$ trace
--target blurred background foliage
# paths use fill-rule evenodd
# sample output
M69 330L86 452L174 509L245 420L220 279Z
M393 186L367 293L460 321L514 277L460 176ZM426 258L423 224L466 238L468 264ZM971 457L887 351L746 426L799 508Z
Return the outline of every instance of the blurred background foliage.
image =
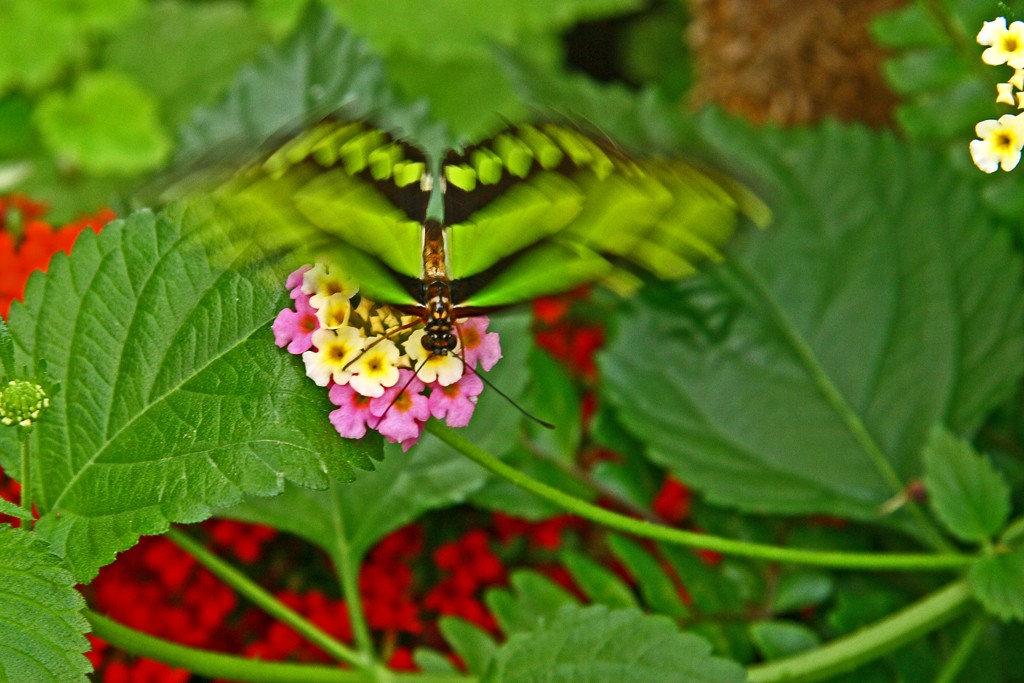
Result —
M777 221L772 230L736 249L771 291L757 293L713 277L652 289L628 305L599 298L588 303L590 317L608 323L610 344L601 357L602 405L590 436L566 429L555 443L533 442L569 461L592 442L622 454L622 461L587 463L600 486L641 509L650 503L664 468L694 484L717 505L695 503L695 525L730 537L849 549L913 547L904 519L875 520L879 498L888 494L855 451L842 458L842 425L816 443L802 418L820 402L819 386L781 386L774 372L721 370L741 352L777 361L793 377L791 341L766 321L765 302L786 314L873 434L906 480L919 475L922 440L937 420L989 449L1022 502L1024 413L1014 392L1022 374L1019 253L1008 246L1007 232L1021 245L1024 203L1019 172L985 177L971 163L967 148L976 121L999 116L994 85L1004 74L982 64L974 37L982 22L1000 13L995 3L966 0L869 0L831 3L802 0L388 0L323 0L336 18L371 43L401 96L425 100L456 140L472 140L528 113L523 98L562 101L634 145L677 147L681 134L673 117L710 103L740 121L716 114L702 119L703 138L772 189ZM220 95L269 49L286 45L304 15L303 0L32 0L0 0L0 193L22 191L50 203L54 223L110 204L198 142L177 132L204 130L196 108L216 113ZM728 559L716 571L689 562L686 571L714 574L689 585L701 609L739 614L757 601L762 610L722 624L694 622L718 649L741 661L782 656L868 624L935 586L928 577L857 577L799 570L780 577L753 563ZM938 649L953 651L963 629L957 624L848 680L935 680ZM991 626L972 661L976 681L1020 680L1019 626ZM497 482L475 483L461 472L444 483L444 500L422 505L425 511L450 503L459 482L474 503L540 519L553 511ZM578 423L580 389L540 356L531 362L536 381L565 399L560 422ZM693 434L688 407L703 415L718 408L720 435L708 430L696 452L680 445ZM572 489L573 478L524 451L509 456L547 481ZM762 516L820 513L861 520L835 529ZM741 477L729 468L737 435L764 459ZM765 476L781 463L804 476L765 487ZM670 372L629 362L657 357L673 341ZM735 325L744 347L739 351L708 332ZM861 361L886 323L894 344ZM671 389L678 400L649 406L636 399ZM425 468L439 456L420 448L415 464ZM614 552L638 563L636 550L621 542ZM744 516L722 508L755 509L761 516ZM746 629L746 619L777 617ZM367 477L355 487L384 484ZM402 491L402 506L417 495Z

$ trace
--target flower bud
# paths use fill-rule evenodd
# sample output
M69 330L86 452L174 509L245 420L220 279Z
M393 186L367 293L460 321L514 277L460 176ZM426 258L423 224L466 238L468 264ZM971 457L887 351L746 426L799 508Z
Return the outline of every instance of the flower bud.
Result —
M42 412L50 406L50 400L42 386L27 380L10 380L0 393L0 420L5 426L18 425L24 427L28 427L41 416Z

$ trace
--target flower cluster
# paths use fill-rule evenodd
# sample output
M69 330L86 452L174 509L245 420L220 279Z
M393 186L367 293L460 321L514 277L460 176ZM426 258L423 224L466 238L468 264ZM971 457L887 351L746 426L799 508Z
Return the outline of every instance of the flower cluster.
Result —
M1024 22L1014 21L1008 27L1005 17L1001 17L985 23L977 36L978 43L989 47L982 53L982 60L989 65L1007 65L1016 70L1009 81L997 85L997 102L1024 109L1024 34ZM993 173L1000 167L1005 171L1013 170L1019 163L1024 142L1024 114L1005 114L997 120L991 119L979 122L974 129L979 139L970 142L970 152L975 165L986 173Z
M336 267L319 264L304 266L291 274L286 283L295 307L281 310L273 325L276 344L303 358L307 375L319 386L328 387L331 402L339 407L328 416L339 434L347 438L362 438L369 427L406 449L418 441L424 424L432 415L453 427L467 426L484 385L474 370L478 365L487 371L502 357L497 333L487 333L488 319L482 316L457 322L455 328L459 346L449 355L431 354L423 347L424 329L414 329L420 320L358 295L358 285Z

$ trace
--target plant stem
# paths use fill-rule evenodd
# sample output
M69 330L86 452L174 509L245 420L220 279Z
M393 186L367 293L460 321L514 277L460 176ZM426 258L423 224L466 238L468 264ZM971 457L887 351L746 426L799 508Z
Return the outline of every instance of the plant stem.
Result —
M27 435L20 438L21 446L21 477L20 506L31 515L32 511L32 497L31 495L32 485L30 459L30 439ZM18 522L19 527L24 528L32 524L27 520L19 519Z
M950 621L969 605L971 595L965 581L956 581L871 626L807 652L748 669L747 683L809 683L826 679L878 658Z
M951 656L946 662L936 678L934 683L955 683L964 667L973 653L979 639L990 618L985 614L978 614L969 626Z
M373 673L364 671L346 671L336 667L260 661L183 646L139 632L88 610L84 613L92 627L93 633L107 642L129 652L151 658L211 678L220 678L249 683L372 683L376 680ZM475 678L460 675L390 674L394 683L475 683Z
M285 605L242 573L219 558L189 536L172 528L167 531L166 535L170 540L190 554L210 571L266 612L286 624L334 658L368 671L373 667L373 660L355 651L333 638L325 632Z
M825 400L838 416L847 430L895 496L903 496L907 487L859 416L850 406L817 359L813 351L793 326L772 294L758 276L743 264L733 261L717 271L724 285L741 297L747 298L748 294L742 290L744 285L756 300L757 309L765 311L772 324L778 329ZM953 548L913 500L907 499L905 506L916 522L920 531L931 546L937 550L949 551Z
M537 480L503 462L436 420L427 422L426 429L442 441L487 469L516 485L574 514L605 526L641 537L674 544L766 560L836 568L878 570L928 570L932 571L965 568L973 562L973 556L952 553L928 555L922 554L861 553L834 551L801 550L740 541L673 528L615 513L582 500Z
M374 647L360 597L357 574L360 558L354 557L345 530L345 522L340 499L340 487L332 484L331 491L334 502L331 521L335 534L331 555L338 574L341 590L345 600L350 623L358 648L368 657L375 658Z

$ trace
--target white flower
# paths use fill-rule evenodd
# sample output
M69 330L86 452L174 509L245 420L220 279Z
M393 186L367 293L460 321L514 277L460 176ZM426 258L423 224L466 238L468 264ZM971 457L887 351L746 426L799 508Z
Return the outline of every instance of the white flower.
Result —
M970 142L970 150L973 161L982 170L987 173L993 173L1001 166L1004 171L1014 170L1020 159L1022 146L1024 148L1024 115L1013 115L1007 114L997 120L988 120L980 122L976 125L976 133L980 139Z
M335 330L319 329L313 333L312 342L317 351L305 351L302 355L306 368L306 374L319 386L327 386L331 378L338 384L345 384L353 374L347 365L355 359L364 347L366 340L358 329L351 327L342 327Z
M422 344L422 340L425 335L425 331L421 329L413 332L405 343L405 350L410 359L414 369L418 369L417 376L420 380L426 383L436 381L442 386L448 386L458 381L463 375L464 365L461 358L457 355L459 348L447 355L429 354Z
M319 297L320 306L315 306L317 318L321 328L334 329L348 325L349 319L352 312L351 300L345 293L341 292L325 297ZM311 297L311 306L313 298L318 297Z
M1014 21L1008 28L1004 17L999 17L992 21L984 22L983 27L977 36L977 42L982 45L992 46L983 52L982 59L987 65L998 65L1006 63L1015 68L1024 68L1024 22Z
M322 307L325 299L337 294L341 294L348 298L353 297L358 291L358 285L355 280L346 273L339 267L334 265L326 266L322 263L318 263L303 274L302 285L302 291L311 296L311 305L318 309Z
M355 391L364 396L376 398L382 396L385 389L394 386L399 378L398 366L400 355L398 347L389 339L374 338L369 340L366 349L350 368L354 374L350 378L348 383Z

